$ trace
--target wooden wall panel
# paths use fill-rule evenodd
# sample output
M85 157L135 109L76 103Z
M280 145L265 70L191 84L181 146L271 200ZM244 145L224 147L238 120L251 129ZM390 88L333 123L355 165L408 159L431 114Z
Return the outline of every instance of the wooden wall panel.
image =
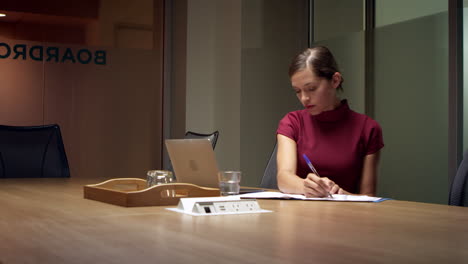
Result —
M122 177L145 177L147 170L159 168L159 143L158 132L161 128L158 121L161 114L157 106L161 104L158 92L160 88L158 75L154 74L157 70L157 60L152 51L134 50L109 50L107 54L108 58L108 65L71 65L47 64L46 76L45 119L49 122L57 122L61 124L72 168L72 175L83 177L108 176L109 178Z
M0 59L0 124L11 125L41 125L43 121L43 66L42 62L31 61L27 61L20 59L10 59ZM7 54L3 46L0 50L1 55ZM17 42L12 41L7 42L13 46ZM0 42L4 42L7 40L0 37Z
M124 49L111 48L115 43L104 48L107 52L107 64L103 65L63 62L48 62L29 60L0 59L0 124L19 125L36 125L58 123L61 128L71 170L72 177L87 177L104 176L109 178L126 177L144 177L148 169L161 169L162 149L163 70L164 16L164 0L154 0L153 13L158 15L154 19L152 50ZM97 23L97 12L77 12L84 17L73 20L75 13L69 14L64 23L56 23L56 17L48 13L39 12L20 18L10 17L10 21L0 23L0 42L6 42L12 45L19 43L23 44L69 48L75 53L80 49L96 50L101 48L85 44L104 45L100 41L105 33L112 35L113 30L103 33ZM13 8L17 5L12 4L1 8L21 12L26 10ZM147 49L151 48L149 41L143 40L134 41L144 41ZM56 26L43 28L49 22ZM99 5L99 1L85 1ZM0 46L0 56L3 51Z
M0 123L11 125L37 125L57 123L61 126L65 145L71 168L72 177L86 177L105 176L110 178L123 177L144 177L148 169L161 169L161 133L162 129L161 64L159 53L149 50L119 49L107 49L107 64L105 65L35 61L31 60L16 60L9 58L0 60ZM82 47L70 48L74 53ZM67 46L54 45L62 49ZM21 43L31 45L30 41ZM8 41L12 45L13 41Z

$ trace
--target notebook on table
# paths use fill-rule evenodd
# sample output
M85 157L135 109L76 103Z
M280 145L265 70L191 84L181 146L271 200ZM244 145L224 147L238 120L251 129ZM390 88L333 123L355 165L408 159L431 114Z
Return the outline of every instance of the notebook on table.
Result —
M219 171L214 151L211 142L207 139L168 139L164 141L176 176L179 183L190 183L204 187L208 187L219 188L217 172ZM241 188L240 193L245 193L259 191L265 191L261 189L249 188Z

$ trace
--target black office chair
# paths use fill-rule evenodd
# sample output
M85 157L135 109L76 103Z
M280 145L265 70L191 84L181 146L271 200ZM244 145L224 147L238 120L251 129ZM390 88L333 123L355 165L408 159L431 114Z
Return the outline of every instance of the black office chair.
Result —
M276 159L277 155L277 143L275 143L275 145L271 155L264 172L260 185L261 188L278 189L277 180L277 163Z
M464 206L468 206L468 202L465 202L466 194L466 184L468 176L468 150L464 153L464 157L457 170L457 172L451 186L449 197L449 205Z
M0 125L0 178L47 178L70 177L69 167L59 126L55 124L51 125L37 126L10 126Z
M187 139L203 139L205 138L211 141L211 143L214 150L215 148L219 134L218 130L214 132L209 134L205 134L189 131L187 131L184 138Z

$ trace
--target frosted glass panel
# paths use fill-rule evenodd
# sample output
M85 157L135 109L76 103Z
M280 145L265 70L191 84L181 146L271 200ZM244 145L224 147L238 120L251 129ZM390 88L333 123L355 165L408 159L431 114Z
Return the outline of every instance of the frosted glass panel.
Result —
M276 140L276 131L279 120L289 111L297 110L301 107L291 87L288 76L288 67L294 55L307 47L307 1L303 0L286 1L280 0L244 0L242 10L242 37L241 92L240 116L241 120L240 134L241 152L241 168L245 177L242 184L247 185L258 185L260 181Z
M343 84L344 93L339 97L348 99L351 108L356 112L364 113L365 107L365 43L364 22L364 1L358 0L314 0L314 45L323 45L329 48L334 55L338 63L339 68L345 80Z
M376 27L386 26L391 24L398 23L436 14L447 11L448 5L448 1L444 0L390 0L392 1L384 0L377 0L375 4L376 5L375 18Z
M397 199L439 203L446 204L448 199L448 42L448 12L441 12L436 14L376 28L375 36L375 117L382 126L385 144L382 154L381 171L378 186L378 195Z
M354 111L365 114L365 68L364 59L365 35L363 31L359 32L343 34L341 37L332 38L314 43L314 45L323 45L329 48L334 55L344 79L343 88L344 92L338 96L343 99L347 99L350 106Z
M215 151L218 164L220 170L241 170L243 174L242 185L249 186L258 186L276 140L276 129L279 121L287 112L298 109L300 105L289 82L288 67L294 55L307 47L308 33L308 13L308 0L295 0L291 1L277 0L188 0L187 45L186 130L209 132L216 130L220 132Z
M360 0L314 0L314 17L313 15L314 23L314 41L320 41L334 38L350 32L358 32L364 30L364 11L365 13L364 1Z

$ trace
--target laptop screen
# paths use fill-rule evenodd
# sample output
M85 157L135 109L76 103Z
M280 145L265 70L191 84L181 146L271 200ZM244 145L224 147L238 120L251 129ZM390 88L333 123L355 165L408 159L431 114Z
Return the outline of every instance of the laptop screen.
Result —
M191 183L203 187L209 187L218 188L218 177L217 179L218 168L214 152L211 144L208 139L167 139L165 142L172 165L177 178L177 182L182 183Z

